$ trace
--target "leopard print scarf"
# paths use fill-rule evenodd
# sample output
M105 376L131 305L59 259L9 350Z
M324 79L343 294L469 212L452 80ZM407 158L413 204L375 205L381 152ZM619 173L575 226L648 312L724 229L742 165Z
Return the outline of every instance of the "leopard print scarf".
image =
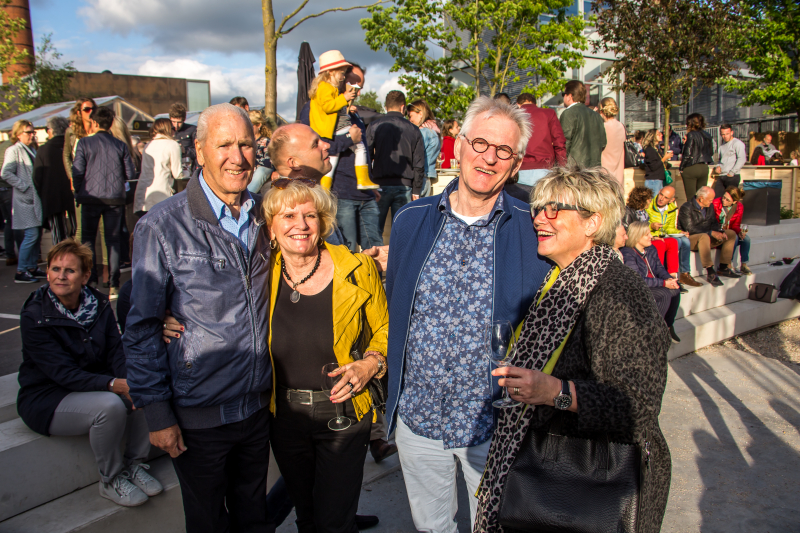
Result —
M552 354L573 328L585 303L601 276L612 261L618 259L614 249L606 245L596 245L581 254L559 274L554 284L537 305L546 281L540 287L525 319L520 335L517 352L511 365L523 368L542 370ZM507 475L529 426L534 409L524 405L500 410L483 477L478 493L478 511L473 533L503 533L503 527L498 523L501 496ZM544 279L549 279L553 269Z

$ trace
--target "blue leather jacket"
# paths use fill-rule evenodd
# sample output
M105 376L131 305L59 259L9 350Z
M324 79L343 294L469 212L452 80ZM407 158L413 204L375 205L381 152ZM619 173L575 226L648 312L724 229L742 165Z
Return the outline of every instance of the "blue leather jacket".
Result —
M251 221L248 238L249 250L244 251L236 238L221 227L197 179L191 179L185 191L158 204L138 222L134 235L132 306L127 318L124 339L130 393L136 407L143 407L151 432L177 424L184 429L203 429L244 420L268 404L272 381L272 367L267 343L269 312L269 240L260 220ZM161 339L162 325L167 308L186 329L180 338L165 345ZM260 196L256 200L252 212L259 213Z

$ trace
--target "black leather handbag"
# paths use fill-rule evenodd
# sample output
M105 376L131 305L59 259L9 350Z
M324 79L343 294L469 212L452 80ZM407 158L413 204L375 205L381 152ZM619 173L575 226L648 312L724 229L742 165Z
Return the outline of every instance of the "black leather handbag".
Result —
M754 283L749 285L749 291L748 298L752 300L768 303L775 303L777 299L779 291L774 285L762 283Z
M549 431L528 431L509 472L501 499L499 521L506 531L577 533L635 533L637 529L639 498L647 467L637 445L611 442L607 439L593 440L569 437L560 434L561 416L557 413Z

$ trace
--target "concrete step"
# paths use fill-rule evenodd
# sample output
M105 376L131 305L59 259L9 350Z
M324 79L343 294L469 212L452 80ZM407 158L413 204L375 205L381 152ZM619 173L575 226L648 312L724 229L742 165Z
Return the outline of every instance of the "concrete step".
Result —
M69 437L45 437L29 429L19 417L0 424L0 470L3 474L3 480L17 480L17 483L0 482L0 521L11 517L99 481L99 473L95 458L90 446L88 435ZM153 447L149 459L161 456L164 452Z
M788 299L778 299L776 303L771 304L748 300L742 300L731 304L718 307L677 320L674 327L677 334L681 339L680 344L673 344L668 353L669 361L703 347L718 343L732 337L790 319L800 317L800 301Z
M14 373L4 376L0 376L0 424L19 417L18 416L16 406L16 402L19 386L17 379L19 373Z
M681 295L681 304L677 317L679 318L704 312L714 308L735 303L748 298L749 286L754 283L765 283L779 287L784 278L794 269L795 265L772 266L768 265L755 265L751 267L753 274L736 279L720 277L725 287L714 287L707 283L705 276L696 275L695 280L703 284L703 287L693 288L688 287L689 292Z
M0 522L0 530L4 533L32 533L36 532L63 533L79 532L84 533L138 533L154 531L165 532L177 532L185 530L184 518L180 488L177 477L172 466L171 459L167 456L151 461L149 473L158 479L165 488L163 493L150 499L140 507L132 508L121 507L100 496L97 482L50 502Z

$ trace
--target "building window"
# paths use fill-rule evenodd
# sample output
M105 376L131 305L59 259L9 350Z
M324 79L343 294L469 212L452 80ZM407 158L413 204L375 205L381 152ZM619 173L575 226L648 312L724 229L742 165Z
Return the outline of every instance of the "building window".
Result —
M206 81L187 81L187 94L188 112L200 112L210 106L210 82Z

